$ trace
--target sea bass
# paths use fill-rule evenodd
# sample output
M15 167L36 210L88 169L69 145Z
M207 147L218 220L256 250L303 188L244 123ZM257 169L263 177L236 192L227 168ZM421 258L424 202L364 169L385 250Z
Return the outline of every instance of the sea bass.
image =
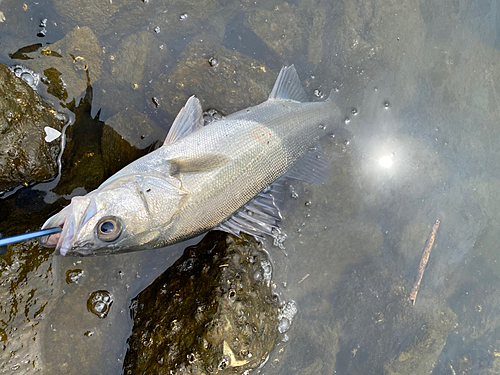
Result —
M43 228L62 226L62 232L42 238L42 244L56 247L56 251L63 255L94 255L162 247L179 242L215 228L238 235L243 232L256 236L272 233L281 217L274 200L272 184L284 176L313 183L322 183L327 179L329 167L318 140L331 130L341 114L330 97L322 102L308 102L294 67L282 67L268 100L256 106L242 110L204 126L202 109L198 98L190 97L175 119L162 147L131 163L105 181L100 187L84 196L73 197L70 204L44 223Z

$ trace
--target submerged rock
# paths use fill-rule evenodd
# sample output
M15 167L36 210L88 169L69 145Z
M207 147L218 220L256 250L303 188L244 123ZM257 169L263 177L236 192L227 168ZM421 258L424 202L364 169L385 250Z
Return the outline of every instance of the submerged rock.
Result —
M132 301L134 324L132 334L128 340L129 348L124 363L124 374L244 374L260 366L266 359L279 340L279 307L270 285L270 280L262 266L268 264L268 257L256 241L246 236L240 239L218 232L210 232L201 243L186 250L181 258Z
M296 6L285 3L283 5L277 6L272 10L262 9L252 9L246 14L245 25L258 35L266 45L280 56L287 57L307 52L307 36L309 29L309 15L305 12L301 12Z
M103 79L99 84L99 90L102 96L100 100L103 118L105 119L110 115L114 114L126 108L134 108L140 110L145 106L144 97L144 89L151 78L152 72L161 72L169 65L171 58L170 51L165 44L150 33L145 31L140 31L121 40L116 49L108 54L103 67Z
M17 77L7 66L0 64L0 192L13 188L22 184L26 185L43 181L55 176L57 172L57 157L60 151L60 140L45 141L46 134L45 127L60 131L67 120L66 116L58 113L46 104L34 90L22 79Z
M201 101L203 108L216 108L228 114L266 100L277 76L259 61L230 50L208 40L204 35L196 36L181 54L175 67L166 75L160 75L158 80L153 83L154 95L159 101L159 107L165 109L170 115L175 116L191 95L195 94Z
M65 35L62 39L50 45L41 48L33 49L26 53L27 58L23 63L28 67L36 72L43 73L42 81L48 86L46 91L63 101L68 102L85 92L88 84L92 84L98 80L101 75L102 67L102 51L96 36L89 27L76 27ZM19 56L20 49L12 55Z

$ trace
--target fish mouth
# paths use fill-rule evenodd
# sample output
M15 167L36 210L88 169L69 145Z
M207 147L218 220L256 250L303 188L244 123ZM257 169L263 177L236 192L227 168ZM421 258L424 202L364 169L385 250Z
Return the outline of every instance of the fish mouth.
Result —
M43 246L50 247L55 247L55 254L66 255L73 250L79 230L86 222L96 214L96 209L91 198L85 196L81 197L73 197L70 204L64 208L58 213L46 221L42 227L44 229L54 227L62 227L62 231L58 233L53 234L41 238L40 242Z

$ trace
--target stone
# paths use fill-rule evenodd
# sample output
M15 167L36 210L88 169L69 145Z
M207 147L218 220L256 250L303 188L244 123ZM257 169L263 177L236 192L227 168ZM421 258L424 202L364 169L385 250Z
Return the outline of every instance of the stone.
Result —
M307 50L309 26L310 19L307 12L302 12L295 6L285 2L271 10L263 9L252 9L248 11L245 21L245 25L261 38L269 48L282 57L290 57L301 53L307 55Z
M41 80L48 85L47 91L59 99L64 102L70 102L84 92L89 84L95 83L101 75L102 69L102 52L98 40L96 36L89 27L76 27L74 30L68 33L60 40L52 44L36 50L32 52L29 59L22 61L26 66L36 72L43 72L46 76Z
M128 340L129 347L124 362L124 374L148 373L153 374L239 374L248 373L261 365L278 342L280 337L278 330L279 316L279 306L263 267L268 261L268 256L254 239L246 236L239 238L216 231L207 234L200 244L186 249L183 256L132 301L131 308L135 324Z
M167 111L170 115L175 116L191 95L196 95L202 104L203 108L215 108L227 114L267 100L277 75L260 62L237 52L229 50L211 41L203 36L196 36L181 54L175 66L166 74L161 74L153 84L153 95L159 99L159 107ZM211 64L212 58L217 59L217 64Z
M103 80L99 82L98 89L100 94L101 118L106 120L109 116L128 108L133 108L140 110L145 107L144 98L144 89L151 77L152 72L163 72L171 61L171 54L165 44L150 33L145 31L141 31L127 37L121 41L116 50L107 54L103 69ZM151 98L147 101L151 104Z
M24 81L16 76L7 66L0 64L0 171L0 192L22 185L27 186L36 182L41 182L53 177L57 174L57 157L60 151L60 139L55 139L50 142L45 141L45 126L60 131L67 121L66 116L62 115L46 104L36 92Z

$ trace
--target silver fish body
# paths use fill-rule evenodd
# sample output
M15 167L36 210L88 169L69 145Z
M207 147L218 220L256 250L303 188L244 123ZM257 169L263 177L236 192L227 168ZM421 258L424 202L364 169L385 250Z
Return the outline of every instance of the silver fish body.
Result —
M306 181L321 181L327 172L320 148L311 153L312 148L319 147L318 140L330 130L340 114L331 98L321 102L303 102L305 96L293 66L283 68L268 101L232 114L223 119L204 126L199 101L192 96L177 117L163 146L130 164L105 181L99 188L83 197L73 197L71 204L46 222L42 228L63 225L63 232L45 238L42 243L55 247L62 254L76 254L83 255L145 249L166 246L194 236L216 227L235 233L243 231L253 234L269 233L276 224L276 212L272 202L265 202L266 196L261 192L286 173L297 179L303 173ZM302 159L310 159L306 163L299 167Z

